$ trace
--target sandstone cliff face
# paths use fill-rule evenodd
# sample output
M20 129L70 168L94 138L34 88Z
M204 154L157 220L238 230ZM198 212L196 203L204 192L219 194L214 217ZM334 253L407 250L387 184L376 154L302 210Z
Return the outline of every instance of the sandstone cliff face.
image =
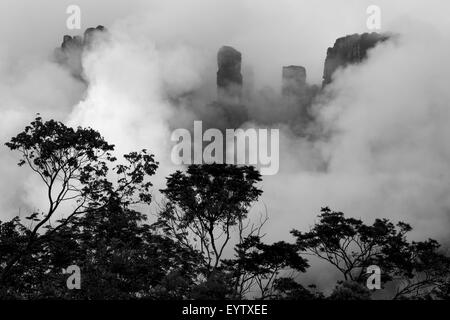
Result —
M388 36L375 33L364 33L363 35L357 34L350 35L337 39L333 47L328 48L325 62L323 78L323 87L332 81L332 74L340 67L344 67L347 65L362 62L367 56L367 52L379 43L388 39Z
M104 32L107 30L102 26L100 25L95 28L89 28L85 31L83 36L74 36L74 37L67 35L63 36L63 41L60 47L55 50L55 58L57 62L66 67L70 70L73 76L83 81L82 58L83 51L87 49L91 46L96 34L100 32Z

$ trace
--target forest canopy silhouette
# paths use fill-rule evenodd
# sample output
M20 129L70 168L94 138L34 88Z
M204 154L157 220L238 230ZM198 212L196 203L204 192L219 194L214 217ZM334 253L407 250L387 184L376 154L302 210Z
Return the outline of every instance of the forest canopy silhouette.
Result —
M114 156L114 146L105 140L100 133L90 128L71 128L60 122L38 117L7 143L7 147L21 157L18 164L38 176L47 197L47 207L31 213L25 218L16 217L8 221L0 221L0 299L254 299L310 300L315 299L353 300L371 299L375 293L367 288L368 267L375 265L381 269L381 282L385 299L450 299L450 257L444 255L437 240L409 241L407 237L412 228L408 223L377 219L370 224L326 207L322 208L314 226L296 226L291 232L291 242L281 241L269 244L264 241L263 227L269 216L276 217L276 211L262 216L258 221L252 221L247 214L263 192L259 186L261 175L254 167L217 164L191 165L170 175L163 190L164 201L160 204L155 221L149 222L145 207L153 202L151 180L159 165L148 150L132 152L118 159ZM310 256L335 267L340 276L332 293L324 293L312 284L299 281L299 274L308 273ZM61 271L73 264L81 269L81 287L75 290L68 290L66 282L68 276Z

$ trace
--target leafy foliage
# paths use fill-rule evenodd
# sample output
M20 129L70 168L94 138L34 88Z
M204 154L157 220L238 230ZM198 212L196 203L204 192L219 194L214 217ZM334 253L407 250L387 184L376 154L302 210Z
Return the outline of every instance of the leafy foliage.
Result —
M44 184L48 207L42 212L33 212L23 221L17 217L7 222L0 222L0 298L11 299L244 299L252 297L263 299L298 300L326 299L341 300L365 300L373 297L365 285L367 267L375 264L381 268L383 285L389 286L393 299L449 299L450 258L440 252L440 243L431 239L419 242L408 242L407 235L412 227L402 222L395 224L386 219L377 219L370 226L359 219L345 217L343 213L323 208L318 221L308 232L292 231L296 243L281 241L270 244L264 244L262 230L268 215L255 224L248 217L249 210L263 192L257 186L262 177L253 167L220 164L194 165L168 176L166 188L160 191L166 197L155 222L149 223L144 209L152 202L150 177L155 174L158 164L147 150L126 154L120 162L113 156L114 146L107 143L98 132L89 128L71 128L53 120L45 122L39 117L5 145L22 156L18 165L29 167ZM306 288L297 281L299 273L307 272L309 266L306 256L316 256L334 266L343 278L327 298L313 284ZM70 265L78 265L82 271L82 286L80 290L68 290L66 284L67 276L60 271ZM228 254L234 247L234 256Z
M241 297L253 287L256 285L259 289L260 299L273 298L275 289L274 285L278 279L278 275L283 271L292 271L305 272L308 265L307 261L297 254L297 248L294 244L290 244L283 241L278 242L268 245L261 242L261 236L252 235L247 237L235 247L236 255L236 259L226 260L225 264L232 273L236 281L236 290Z
M372 225L366 225L361 220L352 218L345 218L342 212L335 212L323 207L319 220L309 232L303 233L293 229L292 233L297 239L297 244L300 251L314 255L332 264L343 276L345 281L364 283L366 276L365 269L371 265L376 265L383 270L382 282L394 281L398 290L394 298L406 297L412 295L418 298L426 295L443 281L448 273L449 259L438 252L439 244L434 240L429 240L422 242L409 242L406 238L406 234L413 229L408 224L401 222L395 225L386 219L376 219Z
M250 206L263 192L254 185L262 179L260 175L252 166L238 166L222 164L208 164L204 165L190 165L186 172L177 171L167 179L167 188L160 191L171 201L159 218L158 225L178 239L187 237L190 235L196 238L200 244L200 250L206 257L210 273L218 267L225 248L231 237L232 227L237 225L241 221L246 218ZM222 235L223 241L218 240Z
M338 284L333 291L329 298L331 300L371 300L371 293L366 287L361 284L357 282L351 281L345 281Z

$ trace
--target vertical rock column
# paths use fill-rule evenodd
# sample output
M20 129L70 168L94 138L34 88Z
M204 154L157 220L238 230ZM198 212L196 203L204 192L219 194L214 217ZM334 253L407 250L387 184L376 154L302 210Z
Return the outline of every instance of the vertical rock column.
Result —
M282 95L285 97L293 96L304 95L306 90L306 69L301 66L297 66L291 65L293 66L286 66L282 68Z
M298 125L302 126L310 120L308 109L311 103L312 97L312 93L306 81L306 71L305 67L292 65L290 66L284 66L282 69L282 94L284 107L285 107L295 120Z
M241 99L242 93L243 78L241 72L241 66L242 56L240 52L229 46L223 46L218 52L217 58L218 62L217 81L218 98L219 102L230 103L239 103Z

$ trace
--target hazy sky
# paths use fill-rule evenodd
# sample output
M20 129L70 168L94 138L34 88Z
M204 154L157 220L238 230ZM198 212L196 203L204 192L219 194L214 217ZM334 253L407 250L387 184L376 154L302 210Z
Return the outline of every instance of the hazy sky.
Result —
M0 4L0 33L3 49L14 55L33 54L46 55L61 39L64 34L78 34L76 30L67 30L65 22L67 18L66 9L68 5L75 4L82 9L82 29L99 24L110 26L120 20L133 15L140 15L148 28L146 32L158 41L186 42L207 50L215 51L220 46L225 43L236 46L244 53L244 64L251 64L259 82L266 84L279 76L280 65L295 64L302 64L306 66L311 79L316 82L320 82L326 49L338 37L349 33L366 32L367 7L372 4L378 5L382 10L382 31L394 30L401 25L403 29L409 24L428 23L443 31L450 26L447 10L441 9L448 6L445 0L426 1L418 0L411 1L321 0L316 1L292 0L271 1L265 0L189 0L185 1L131 0L78 0L40 0L36 1L20 0L2 0Z

